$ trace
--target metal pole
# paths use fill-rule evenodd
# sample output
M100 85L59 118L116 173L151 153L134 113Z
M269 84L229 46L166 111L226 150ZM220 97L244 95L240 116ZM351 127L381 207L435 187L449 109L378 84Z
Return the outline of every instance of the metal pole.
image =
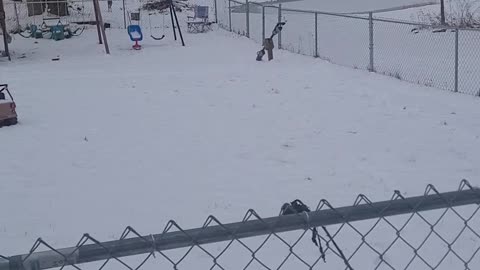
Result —
M454 91L457 92L458 92L458 85L459 67L459 29L456 29L455 34L455 80Z
M266 29L265 20L265 6L262 6L262 44L265 39L266 31L265 27Z
M372 72L374 71L374 38L373 19L373 13L371 12L369 12L369 49L370 61L368 70Z
M174 36L174 40L177 40L176 32L175 28L175 24L173 14L173 9L171 4L169 4L169 8L171 20L172 28Z
M123 15L124 25L124 29L128 28L127 27L127 25L126 20L127 22L126 15L126 7L125 0L122 0L123 4L122 2L123 6Z
M282 13L282 6L283 5L279 4L278 11L278 21L280 24L282 17L281 19ZM278 49L281 49L282 48L281 44L282 38L282 34L281 30L278 34Z
M214 5L215 19L215 23L218 23L218 13L217 4L217 0L214 0Z
M318 48L318 13L315 13L315 57L319 57Z
M246 0L246 35L249 39L250 36L250 32L249 19L249 0Z
M231 0L228 0L228 4L229 18L229 31L232 32L232 24L231 9Z
M173 11L173 12L175 19L177 27L179 34L182 44L182 46L186 46L185 45L183 37L181 30L181 28L178 21L177 15L175 9L175 7L173 3L173 0L171 0L171 8Z
M66 265L78 264L141 254L147 254L153 251L161 251L238 239L296 230L304 230L308 228L333 225L405 214L410 214L424 211L448 208L473 204L480 204L480 190L476 189L443 193L406 198L323 210L313 211L308 214L308 222L305 214L294 214L227 224L210 226L194 229L176 231L159 234L100 243L88 244L78 247L65 248L9 257L7 261L0 257L0 270L40 270L59 267ZM170 222L168 228L171 224L175 228L176 223ZM253 216L256 214L250 211Z
M96 21L97 31L99 42L99 44L103 44L101 31L100 29L100 25L99 18L96 6L96 4L95 0L92 0L94 9L95 17Z

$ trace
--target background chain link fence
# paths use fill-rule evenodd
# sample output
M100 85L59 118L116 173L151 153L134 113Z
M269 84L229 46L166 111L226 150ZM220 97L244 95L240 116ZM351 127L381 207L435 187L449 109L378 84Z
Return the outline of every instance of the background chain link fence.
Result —
M468 30L460 30L459 33L458 43L459 51L459 65L458 76L459 92L480 96L480 50L479 52L480 44L480 31Z
M41 26L44 20L50 18L59 18L62 24L68 24L80 27L87 26L85 27L94 28L96 19L92 0L48 0L48 2L40 0L17 1L5 0L6 19L7 29L10 32L18 32L18 30L25 30L27 26L34 25ZM122 0L112 0L112 5L110 10L108 6L108 0L99 0L100 8L104 23L108 24L107 28L124 29L130 24L138 24L144 29L154 29L151 34L159 35L166 31L171 32L171 25L170 16L167 9L160 11L160 7L166 7L160 1L152 0L142 0L138 1ZM210 21L214 22L217 18L222 23L228 22L228 6L223 6L224 1L219 1L216 9L214 4L210 6L209 13ZM178 12L187 12L187 15L193 15L192 5L184 0L174 0ZM129 19L129 13L140 12L140 21L132 20ZM59 9L62 15L58 17L56 9Z
M439 28L436 26L413 22L380 18L369 14L339 14L323 12L286 9L277 4L268 3L262 10L260 4L234 0L217 0L232 13L232 21L219 22L226 29L251 38L260 43L264 40L259 38L260 33L265 32L268 38L274 26L279 20L287 23L280 36L275 38L276 47L300 54L318 57L340 65L373 71L407 81L450 91L480 96L480 49L480 29ZM232 8L228 9L229 2Z
M60 18L61 24L74 24L78 26L89 25L94 27L95 19L95 14L93 5L93 1L84 0L54 1L48 3L36 0L27 2L5 1L7 30L11 32L18 32L18 30L23 30L28 26L33 24L38 26L42 25L44 18ZM100 7L102 11L104 22L109 23L114 28L124 28L122 0L113 0L111 11L108 11L107 0L100 0ZM68 14L68 16L59 16L50 9L59 9L61 14ZM114 18L121 18L119 19L112 19ZM55 23L54 21L49 23Z
M84 234L75 247L58 249L39 238L27 254L8 257L0 255L0 270L36 270L52 268L89 269L370 269L479 269L480 265L480 191L463 179L458 191L441 193L430 184L421 196L407 198L396 190L389 201L373 202L363 195L359 195L352 206L335 208L326 200L320 201L313 212L267 218L263 218L253 210L248 211L241 222L225 224L213 216L208 217L201 228L186 230L174 221L169 221L162 233L154 235L142 235L130 226L126 228L119 241L102 242L88 234ZM320 248L314 245L311 239L313 227L319 227Z

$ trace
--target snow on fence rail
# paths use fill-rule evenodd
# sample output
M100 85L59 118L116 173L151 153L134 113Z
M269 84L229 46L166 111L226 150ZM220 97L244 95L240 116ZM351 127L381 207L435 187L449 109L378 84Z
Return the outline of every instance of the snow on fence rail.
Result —
M232 0L218 0L219 24L226 29L251 38L261 43L265 35L271 31L276 22L281 21L287 22L281 35L274 40L277 47L297 53L321 58L341 65L368 70L411 82L446 90L480 96L480 29L465 29L435 26L421 23L378 18L372 13L364 15L342 14L281 8L282 5L270 5L263 6L259 3L243 2Z
M478 269L480 265L480 214L480 190L472 186L464 179L457 191L441 193L432 185L427 186L424 195L406 198L398 191L387 201L373 202L363 195L359 195L352 206L335 208L325 200L320 201L315 210L309 213L294 214L263 218L253 210L249 210L241 222L225 224L211 215L200 228L185 230L174 221L169 221L162 233L153 235L142 235L129 226L117 241L101 242L86 233L75 247L56 248L41 239L36 242L27 254L7 257L0 255L0 270L34 270L71 267L78 269L137 269L141 268L162 269L330 269ZM311 243L310 234L318 227L323 228L317 235L320 248Z

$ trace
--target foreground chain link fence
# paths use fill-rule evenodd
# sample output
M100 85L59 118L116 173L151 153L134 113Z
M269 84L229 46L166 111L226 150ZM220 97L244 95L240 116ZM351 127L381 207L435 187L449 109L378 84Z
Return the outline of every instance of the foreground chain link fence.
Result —
M431 86L446 90L480 96L480 33L480 29L466 29L443 27L420 23L380 18L371 13L367 14L340 14L316 11L310 11L282 8L281 4L264 3L264 5L247 1L225 0L218 0L220 26L226 29L251 38L258 42L263 40L265 33L269 34L275 24L280 21L287 21L282 34L275 39L276 47L297 53L321 58L337 64L355 68L368 70L387 75L403 80L427 86Z
M0 256L0 270L34 270L54 268L89 269L396 269L480 269L480 190L471 186L467 181L463 179L458 191L441 193L432 185L427 186L423 196L407 197L397 190L388 201L373 202L363 195L359 195L352 206L335 208L326 200L321 200L314 211L264 218L252 209L248 211L241 222L225 224L213 216L208 217L203 226L195 229L184 229L174 221L169 221L162 233L151 235L142 235L131 227L126 228L119 240L103 242L86 233L73 248L56 248L39 238L29 252L23 255L11 256ZM310 232L318 227L320 248L311 243Z

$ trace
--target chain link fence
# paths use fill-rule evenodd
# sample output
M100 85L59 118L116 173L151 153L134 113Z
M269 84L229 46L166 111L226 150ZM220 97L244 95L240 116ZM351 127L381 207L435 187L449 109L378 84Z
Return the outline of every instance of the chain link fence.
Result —
M74 247L57 249L42 239L37 240L29 252L23 255L9 256L0 256L0 270L36 270L53 268L88 269L317 269L459 269L471 270L480 268L480 190L472 186L464 179L457 191L441 193L432 185L428 185L423 195L406 198L400 191L396 191L389 201L373 202L364 195L359 195L352 206L335 207L325 200L320 201L314 211L263 218L255 210L249 210L240 222L225 224L213 216L208 217L201 227L194 229L184 229L174 221L170 221L159 235L142 235L131 227L126 228L119 240L102 242L88 234L84 235ZM317 239L317 246L311 242Z
M480 40L480 29L441 28L426 24L381 18L371 14L340 14L324 12L286 9L268 2L263 8L257 3L232 0L218 0L231 14L233 20L219 21L224 28L249 37L260 43L258 33L267 33L267 37L276 23L280 21L288 22L275 42L278 48L285 49L295 53L318 57L340 65L373 71L407 81L450 91L480 96L480 54L479 50Z

